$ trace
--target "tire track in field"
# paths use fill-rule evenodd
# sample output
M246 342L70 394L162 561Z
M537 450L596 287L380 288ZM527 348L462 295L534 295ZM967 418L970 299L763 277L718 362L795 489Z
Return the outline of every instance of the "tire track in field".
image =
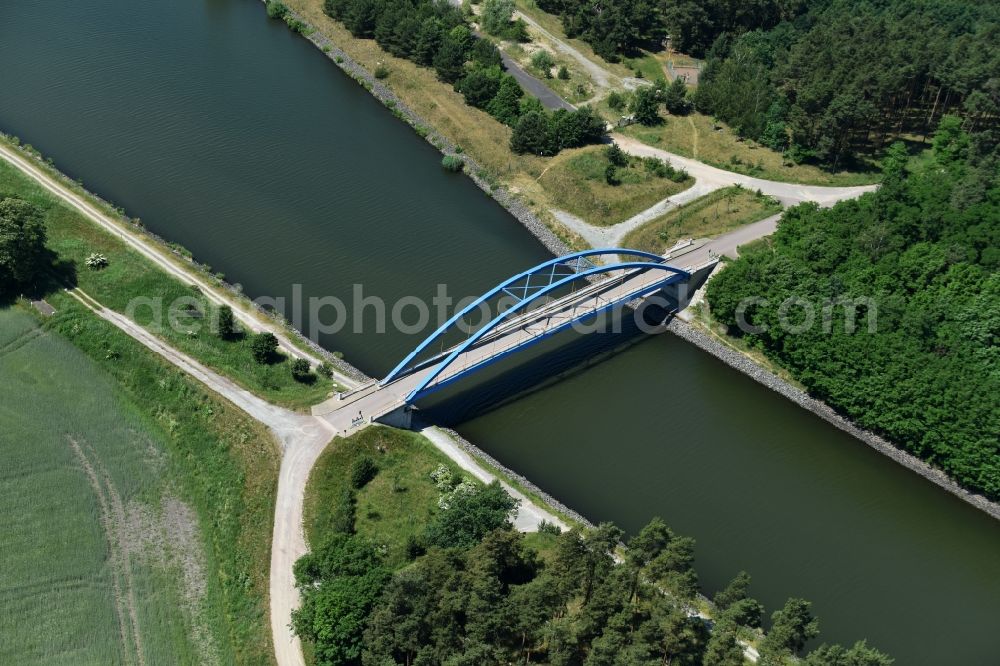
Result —
M103 482L81 446L76 440L67 436L70 447L88 478L90 484L97 497L101 516L100 521L108 541L113 569L112 574L116 611L123 647L127 656L130 644L134 647L136 662L140 666L146 666L134 595L134 588L130 560L130 551L125 533L127 517L121 498L115 489L107 472L93 448L88 447L103 478ZM124 591L119 576L124 580Z
M0 347L0 357L13 352L44 334L44 330L40 328L32 328L23 334Z

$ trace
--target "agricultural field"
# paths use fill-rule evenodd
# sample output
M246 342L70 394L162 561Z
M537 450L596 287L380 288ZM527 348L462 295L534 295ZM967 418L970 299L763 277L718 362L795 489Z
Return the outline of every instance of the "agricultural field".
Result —
M0 662L13 664L220 663L222 647L207 612L206 558L195 515L167 480L163 437L116 388L110 379L68 342L39 328L29 315L11 310L0 311L0 435L5 463L3 491L0 495L0 529L4 533L0 599L5 610L0 616Z
M556 157L538 179L553 206L571 213L592 224L602 226L616 224L691 186L693 180L689 178L676 182L667 177L659 176L646 168L643 159L625 156L629 165L615 169L616 184L607 183L606 171L610 163L603 146L592 146L564 151Z
M277 474L277 451L267 432L175 370L160 363L145 348L67 299L43 326L19 308L0 309L0 441L5 457L0 505L3 569L0 580L0 664L263 664L272 660L266 603L272 506Z
M731 187L718 190L685 205L674 209L634 230L625 236L623 242L625 246L661 254L681 239L716 236L775 214L781 211L781 204L774 198L738 187Z
M74 284L107 307L129 315L132 299L141 304L131 309L135 319L177 348L238 382L249 390L272 402L296 409L304 409L323 400L334 387L330 380L316 375L310 383L297 382L292 378L287 357L278 353L272 363L260 364L253 361L249 348L249 336L241 335L232 340L224 340L210 330L217 309L200 292L155 267L149 260L126 246L123 242L61 202L7 162L0 160L0 197L18 197L39 206L43 212L48 232L48 246L57 256L53 288ZM86 260L91 253L101 253L108 259L108 266L100 270L87 269ZM178 326L169 325L171 316L175 317ZM168 308L176 303L173 313Z

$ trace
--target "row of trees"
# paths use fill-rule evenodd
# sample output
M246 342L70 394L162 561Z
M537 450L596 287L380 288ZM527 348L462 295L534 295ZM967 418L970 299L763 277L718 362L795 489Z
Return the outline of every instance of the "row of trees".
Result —
M792 19L803 11L805 0L619 0L609 3L598 0L538 0L538 6L545 11L558 15L568 36L581 38L589 43L597 53L610 62L615 62L645 43L657 43L669 36L675 49L701 57L719 34L727 32L738 32L771 27L784 20Z
M501 122L514 128L511 147L514 152L553 155L563 149L601 141L606 133L603 121L587 107L572 111L546 112L536 98L525 98L524 92L515 79L504 71L500 52L492 42L476 37L470 29L460 9L448 3L424 0L325 0L325 11L331 17L344 23L355 37L372 38L387 52L426 67L433 67L441 80L453 85L469 105L484 110ZM495 3L491 7L490 27L502 33L513 9L513 4Z
M428 523L421 543L408 547L413 561L397 571L389 570L379 548L353 532L354 491L349 489L328 540L296 563L295 574L303 603L293 616L294 630L312 644L318 665L397 665L420 666L531 663L598 666L628 664L743 666L744 658L740 636L753 636L762 625L763 607L749 595L750 578L743 572L714 598L717 614L713 629L689 609L699 590L693 563L694 540L676 535L657 518L621 547L623 532L609 523L586 532L575 529L557 536L552 552L543 560L509 524L516 504L497 483L480 489L464 481L448 493L446 505ZM806 601L791 599L771 617L772 627L760 644L762 666L782 665L818 634L818 625ZM891 659L860 642L852 647L824 646L805 658L809 666L889 666ZM612 554L624 553L620 564Z
M857 156L879 152L891 137L904 133L926 133L946 112L962 116L966 128L974 131L997 126L1000 115L1000 51L994 47L1000 37L1000 5L966 0L929 0L915 4L907 0L859 4L846 0L811 3L808 12L795 22L784 22L767 31L725 32L713 44L694 100L699 110L730 123L740 134L779 150L790 149L793 160L810 159L836 167Z
M1000 169L996 132L966 133L958 117L946 116L934 137L933 161L911 173L906 170L907 155L898 143L886 155L883 186L876 192L827 210L804 204L787 212L770 246L747 251L709 284L708 298L715 316L785 366L814 394L865 427L881 433L897 445L939 467L967 488L1000 500L1000 414L995 401L1000 392ZM793 298L818 306L831 300L846 304L831 310L832 321L825 326L819 310L813 325L792 331L781 324L782 304ZM793 307L793 325L804 324L805 308ZM739 326L740 317L752 328Z

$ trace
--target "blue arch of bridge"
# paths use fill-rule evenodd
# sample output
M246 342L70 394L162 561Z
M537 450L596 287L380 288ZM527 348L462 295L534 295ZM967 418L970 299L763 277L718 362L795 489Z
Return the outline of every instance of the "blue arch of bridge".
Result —
M457 358L484 336L498 326L511 314L523 309L536 300L570 283L596 274L624 270L644 270L653 269L671 272L670 276L643 290L623 296L579 317L574 318L559 326L554 328L524 344L491 358L486 362L491 362L506 354L535 342L562 329L576 321L595 314L616 304L654 291L674 282L691 277L688 272L663 263L663 257L636 250L604 250L586 251L551 260L518 275L495 288L456 315L436 331L405 359L382 381L383 385L396 377L417 354L469 311L508 286L545 268L577 258L599 254L624 254L630 256L641 256L656 259L649 262L622 262L579 271L555 281L529 295L526 290L523 298L500 314L455 348L422 379L421 383L406 396L407 402L412 402ZM470 368L469 372L485 364L485 362Z
M409 354L381 381L379 385L385 385L404 373L410 362L434 342L440 338L461 319L487 301L521 280L540 274L547 269L553 270L559 265L592 256L611 255L642 257L655 261L662 262L663 258L659 255L639 250L603 248L576 252L548 260L509 278L481 296L456 313L423 341Z

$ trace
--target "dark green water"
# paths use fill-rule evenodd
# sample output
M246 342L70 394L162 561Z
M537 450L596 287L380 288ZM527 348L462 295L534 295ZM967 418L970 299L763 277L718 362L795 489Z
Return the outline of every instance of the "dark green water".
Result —
M255 0L184 0L164 2L22 0L4 7L0 24L0 127L37 146L63 169L244 286L249 295L290 296L297 282L305 295L350 295L353 283L363 283L365 295L430 297L445 282L455 297L476 293L547 254L515 221L466 180L441 172L438 154L331 65L316 49L276 22L269 22ZM635 529L656 514L698 541L699 570L709 594L742 567L754 574L754 592L772 609L791 594L813 599L826 640L846 641L864 637L905 664L1000 664L1000 525L687 344L664 335L634 345L601 364L459 425L463 433L585 515ZM364 334L349 333L321 339L371 374L385 372L416 342L412 336L373 333L368 325ZM469 399L490 402L487 388Z

